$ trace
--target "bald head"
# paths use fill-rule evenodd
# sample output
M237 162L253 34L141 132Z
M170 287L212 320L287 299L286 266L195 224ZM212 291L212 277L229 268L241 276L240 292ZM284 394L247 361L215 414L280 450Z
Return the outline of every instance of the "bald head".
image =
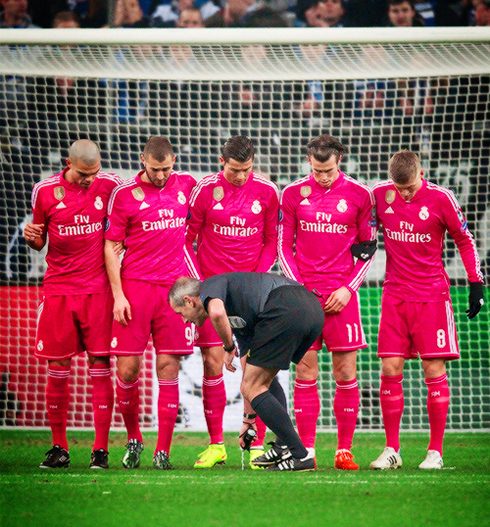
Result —
M99 147L93 141L86 139L82 139L74 142L70 147L68 156L72 163L80 162L86 165L91 166L98 164L101 156Z

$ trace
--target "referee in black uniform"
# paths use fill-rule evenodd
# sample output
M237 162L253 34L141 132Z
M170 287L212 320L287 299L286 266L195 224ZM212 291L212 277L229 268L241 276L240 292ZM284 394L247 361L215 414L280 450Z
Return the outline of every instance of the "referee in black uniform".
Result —
M315 459L309 455L294 428L287 412L286 397L276 377L279 370L288 370L291 362L297 364L322 331L324 319L323 309L317 298L298 283L281 276L265 273L242 273L236 272L216 275L202 282L190 277L179 278L169 291L169 302L174 311L182 316L185 320L201 326L208 317L224 344L226 369L236 371L232 362L236 352L234 334L246 362L241 387L241 392L252 412L243 414L245 429L253 427L256 413L276 435L277 441L269 451L252 462L256 465L275 470L307 471L316 469Z

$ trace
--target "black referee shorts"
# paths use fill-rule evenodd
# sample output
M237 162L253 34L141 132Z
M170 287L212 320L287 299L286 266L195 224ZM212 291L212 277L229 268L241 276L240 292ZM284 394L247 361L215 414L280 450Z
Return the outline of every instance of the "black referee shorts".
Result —
M258 318L247 359L247 363L260 367L288 370L291 362L298 363L322 331L324 323L324 313L321 305L316 297L303 286L281 286L271 292L261 314Z

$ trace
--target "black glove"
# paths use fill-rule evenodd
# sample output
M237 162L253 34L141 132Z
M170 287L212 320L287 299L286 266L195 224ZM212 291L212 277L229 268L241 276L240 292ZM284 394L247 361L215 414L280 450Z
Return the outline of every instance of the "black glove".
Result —
M471 283L470 284L469 305L469 309L466 310L466 313L469 319L475 318L480 311L484 303L483 284L479 282Z
M353 256L363 261L367 261L370 260L376 251L377 247L377 240L371 241L365 241L355 244L351 246L351 252Z

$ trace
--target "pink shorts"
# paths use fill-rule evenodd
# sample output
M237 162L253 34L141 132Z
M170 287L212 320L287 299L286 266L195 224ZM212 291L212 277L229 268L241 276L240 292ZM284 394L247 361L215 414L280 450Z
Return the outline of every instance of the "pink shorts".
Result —
M35 356L41 359L54 360L61 360L70 358L84 351L96 356L104 356L109 355L112 323L113 317L113 302L112 293L85 294L68 296L60 295L44 297L38 309L38 319L35 348Z
M123 291L131 307L132 320L125 326L113 320L112 328L111 355L142 355L146 348L151 334L153 338L153 344L157 354L172 354L185 355L193 353L193 344L194 336L191 324L184 324L182 318L173 311L167 301L167 297L170 286L164 285L159 285L137 280L123 280Z
M325 342L328 352L342 352L353 351L367 347L365 336L362 326L359 302L359 294L356 292L342 311L337 314L325 314L324 321L324 325L322 333L310 348L318 351L322 349L322 342Z
M195 327L195 345L201 347L209 347L222 346L222 341L208 318L205 322L202 327Z
M406 359L417 358L441 358L452 360L459 358L459 353L453 309L450 300L434 302L408 302L383 293L381 316L378 343L378 357L402 357Z

